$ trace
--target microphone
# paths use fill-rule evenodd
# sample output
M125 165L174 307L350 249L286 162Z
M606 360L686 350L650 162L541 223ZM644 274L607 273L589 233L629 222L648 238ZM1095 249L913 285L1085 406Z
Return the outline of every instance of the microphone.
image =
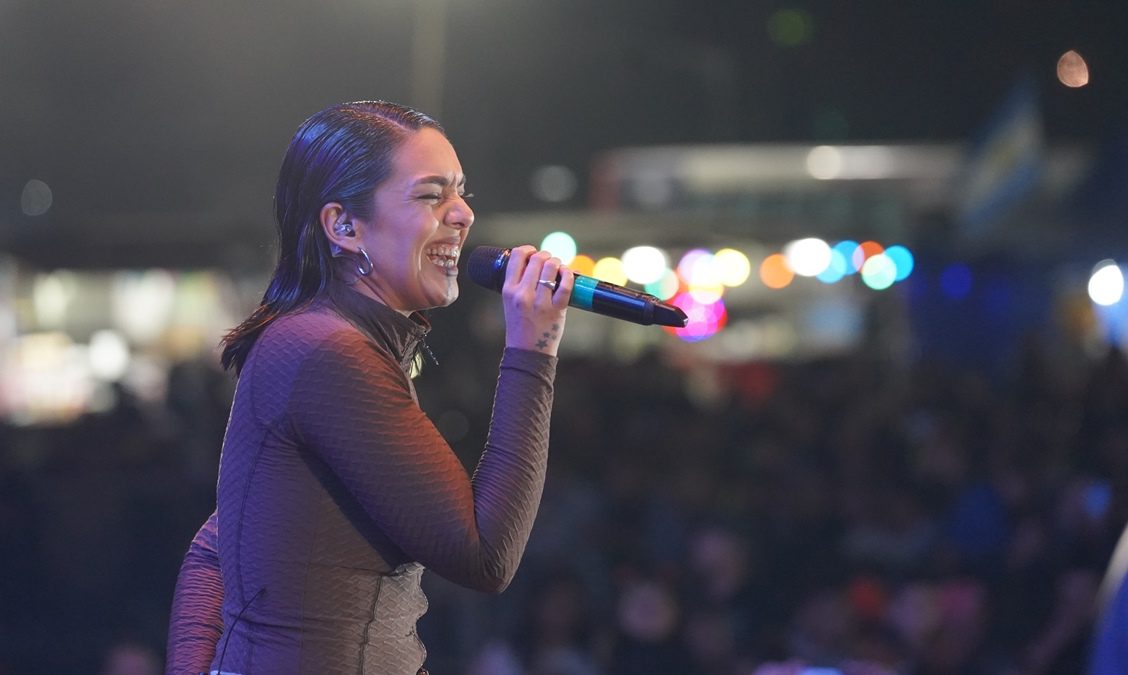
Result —
M575 282L568 306L644 325L658 325L684 328L688 322L688 316L679 308L661 301L655 296L581 275L575 274ZM510 249L480 245L472 251L468 259L467 271L472 281L484 287L497 292L501 291L510 254ZM556 283L561 280L558 273Z

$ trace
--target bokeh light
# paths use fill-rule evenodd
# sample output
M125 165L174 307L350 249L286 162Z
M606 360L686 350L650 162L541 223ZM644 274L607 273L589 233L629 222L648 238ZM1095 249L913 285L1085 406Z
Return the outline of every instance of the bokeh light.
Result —
M866 261L873 256L879 254L884 253L884 247L880 244L874 241L867 241L858 245L853 254L852 259L852 263L856 270L861 271Z
M31 179L25 185L21 194L21 209L24 214L30 216L37 216L45 214L51 207L53 202L53 193L48 184L41 180Z
M941 291L950 299L962 299L970 293L973 283L973 277L970 269L967 265L960 263L954 263L945 268L942 272L940 278Z
M624 272L630 281L643 285L659 281L668 269L668 258L664 251L652 246L638 246L628 249L623 253L622 260Z
M574 259L577 253L577 244L574 238L570 234L561 231L557 231L546 235L541 244L540 249L548 251L561 260L563 264L570 265Z
M568 265L571 270L577 274L588 276L594 276L595 260L589 256L582 254L577 254Z
M768 33L773 42L780 46L787 47L794 47L810 43L813 31L813 19L807 11L795 8L783 8L776 11L768 18Z
M677 266L677 272L680 277L687 282L691 281L694 271L700 261L704 259L707 266L712 264L713 254L705 249L691 249L682 256Z
M830 261L826 269L819 273L816 278L824 283L831 284L836 283L846 276L851 266L847 259L837 247L831 250L831 256Z
M844 274L851 275L855 273L859 270L859 266L854 264L854 256L859 246L857 242L850 240L844 240L837 243L833 246L832 250L839 253L843 258L846 263L846 268Z
M900 245L894 245L886 249L884 253L893 263L896 269L895 278L896 282L902 281L910 276L914 268L915 264L914 257L909 249Z
M1088 293L1090 298L1095 304L1103 306L1110 306L1119 302L1123 298L1125 284L1123 273L1119 266L1112 260L1105 260L1095 266L1088 282Z
M745 254L737 250L729 248L725 248L717 251L713 258L713 262L717 270L718 276L722 284L729 287L737 287L745 283L751 274L751 263Z
M867 259L860 272L864 284L874 290L883 290L892 286L896 279L897 269L893 261L882 252Z
M1077 51L1069 50L1058 59L1056 71L1059 81L1064 85L1071 88L1079 88L1089 84L1089 69L1085 60Z
M686 327L676 328L666 327L665 330L674 334L683 340L690 342L703 340L714 335L722 329L727 322L727 310L722 300L711 303L703 303L697 300L689 293L682 293L675 296L670 302L684 311L689 319Z
M794 278L794 273L787 263L786 257L782 254L777 253L768 256L760 265L759 274L761 280L767 288L776 289L781 289L789 285Z
M565 202L575 194L578 184L578 180L574 172L567 167L556 165L548 165L537 168L533 173L530 181L532 191L537 198L543 201L553 203Z
M806 160L806 167L809 174L813 177L820 180L829 180L838 177L843 167L843 159L841 153L837 148L825 145L816 147L809 151Z
M681 289L682 285L678 276L673 270L667 269L661 278L654 282L649 283L645 285L645 291L650 294L655 296L664 301L674 297Z
M831 248L824 240L816 238L806 238L791 242L785 246L784 252L788 266L795 274L806 277L815 277L827 268L831 259Z
M121 334L112 330L98 330L91 335L88 350L88 357L90 369L93 376L99 379L112 382L120 380L127 372L131 358L129 346Z
M623 266L623 262L618 258L612 257L605 257L597 261L592 272L592 276L599 280L616 285L625 285L628 280Z

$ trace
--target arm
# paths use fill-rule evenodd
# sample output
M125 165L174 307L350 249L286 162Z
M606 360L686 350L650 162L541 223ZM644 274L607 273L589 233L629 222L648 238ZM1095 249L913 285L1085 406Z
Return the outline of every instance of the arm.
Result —
M573 278L566 271L557 293L535 283L540 277L555 278L559 261L549 265L546 253L530 257L531 248L511 258L504 293L507 315L507 347L501 363L489 438L472 480L443 438L413 400L396 363L353 333L318 348L302 366L287 410L295 433L333 471L370 517L406 555L458 584L485 591L499 591L508 586L523 552L539 504L546 465L556 347Z
M167 651L166 674L171 675L195 674L208 671L223 626L221 612L223 589L219 566L218 551L217 520L214 511L191 542L178 576L171 613Z

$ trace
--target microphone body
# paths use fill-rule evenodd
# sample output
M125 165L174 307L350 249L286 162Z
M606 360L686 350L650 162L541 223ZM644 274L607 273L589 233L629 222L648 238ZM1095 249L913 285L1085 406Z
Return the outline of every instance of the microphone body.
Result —
M683 327L688 323L688 316L679 308L663 302L654 296L575 273L575 282L568 306L644 325L655 325ZM480 246L471 251L466 270L473 282L500 293L511 250L497 247ZM556 281L561 281L558 273Z

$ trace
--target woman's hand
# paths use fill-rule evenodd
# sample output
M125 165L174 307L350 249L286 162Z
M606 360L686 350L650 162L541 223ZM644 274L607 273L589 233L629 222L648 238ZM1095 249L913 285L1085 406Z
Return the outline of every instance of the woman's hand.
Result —
M538 251L532 246L526 245L512 249L508 261L502 293L506 325L506 346L535 351L555 356L564 327L566 311L574 282L574 274L547 251ZM559 285L554 285L559 273Z

